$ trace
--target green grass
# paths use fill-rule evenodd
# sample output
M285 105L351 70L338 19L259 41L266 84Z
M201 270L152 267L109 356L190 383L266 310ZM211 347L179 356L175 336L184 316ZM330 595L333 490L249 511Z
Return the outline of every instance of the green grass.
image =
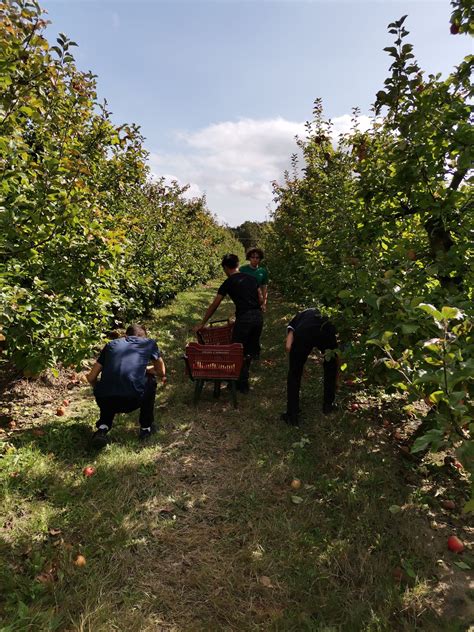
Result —
M208 385L197 408L191 407L193 386L185 377L181 357L186 342L193 338L190 328L199 321L214 291L207 287L180 294L171 305L156 312L148 325L164 353L170 381L158 395L156 417L162 429L145 447L137 441L137 415L121 415L112 432L112 443L100 453L89 452L88 442L97 411L88 387L77 389L67 418L44 414L31 424L30 418L18 419L18 428L5 438L0 474L4 500L1 511L0 629L4 632L29 630L120 631L259 630L332 632L438 630L467 630L467 606L436 593L440 581L447 581L436 562L442 558L460 582L464 578L445 549L444 531L431 530L429 521L440 520L419 494L420 475L412 463L401 459L385 431L375 407L349 414L344 405L354 394L340 391L341 413L330 417L321 416L321 368L315 359L308 361L303 387L304 424L298 429L286 427L278 418L285 405L286 359L282 348L286 322L294 309L274 297L265 323L263 361L252 369L252 392L239 398L239 409L234 411L227 391L216 402ZM96 475L86 479L81 472L86 465L95 465ZM302 480L302 488L294 492L289 485L293 477ZM405 569L401 583L392 577L396 566ZM88 563L80 568L73 563L79 553ZM231 306L226 304L215 317L231 314Z

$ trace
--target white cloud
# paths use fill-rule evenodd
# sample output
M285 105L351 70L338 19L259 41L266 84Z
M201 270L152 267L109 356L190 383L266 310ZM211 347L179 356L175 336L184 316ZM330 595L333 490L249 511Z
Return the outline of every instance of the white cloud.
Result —
M156 174L173 173L177 176L167 176L181 183L190 183L193 195L206 194L209 208L231 225L237 225L248 219L259 221L265 219L272 204L272 180L281 181L285 170L290 168L291 154L299 153L294 137L305 137L305 123L288 121L282 118L263 120L245 119L214 124L195 132L181 131L176 134L177 153L161 154L151 152L149 161L152 172ZM351 116L346 115L333 119L335 136L350 129ZM361 117L360 124L361 129L367 128L369 117Z

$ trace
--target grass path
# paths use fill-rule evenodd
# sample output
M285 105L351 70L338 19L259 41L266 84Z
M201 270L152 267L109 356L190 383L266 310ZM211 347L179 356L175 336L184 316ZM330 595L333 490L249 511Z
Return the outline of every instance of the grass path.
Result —
M345 405L355 393L340 391L341 413L330 417L321 416L321 368L316 357L308 361L302 398L305 420L300 429L289 428L277 419L284 408L286 364L282 341L292 308L274 297L265 323L262 360L252 371L250 395L239 395L239 408L234 411L227 391L216 402L208 385L196 410L191 406L193 386L185 377L181 354L214 291L209 287L183 293L168 307L157 311L149 327L164 352L171 383L159 393L156 413L161 430L145 448L138 443L136 415L119 416L110 446L96 455L88 450L89 431L97 412L88 387L75 388L66 418L55 417L52 408L34 412L34 402L19 404L16 428L4 434L1 477L4 499L1 517L0 626L0 631L49 630L110 632L257 630L333 632L433 630L467 630L470 616L466 572L455 565L456 558L446 551L445 540L455 526L468 534L467 520L439 508L431 484L442 490L439 498L460 494L461 483L444 477L442 488L399 454L382 419L396 421L401 416L380 400L366 399L362 409L352 414ZM86 465L94 465L97 474L86 479L81 472ZM303 482L296 492L289 485L294 477ZM79 553L87 560L84 567L73 564ZM218 316L232 313L229 304Z

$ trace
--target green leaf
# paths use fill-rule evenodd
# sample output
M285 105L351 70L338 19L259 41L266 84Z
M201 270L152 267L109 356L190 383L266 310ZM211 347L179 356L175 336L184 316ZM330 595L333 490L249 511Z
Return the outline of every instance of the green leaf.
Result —
M439 322L439 321L443 320L443 316L441 312L434 307L433 305L425 303L421 303L417 305L417 308L421 309L427 313L431 316L437 321Z
M454 307L450 307L444 306L441 311L441 312L443 319L450 320L452 319L461 320L463 319L464 315L462 311Z
M369 345L382 346L382 342L380 340L376 339L370 339L366 341L366 344Z
M304 499L298 496L294 495L292 495L291 498L292 503L298 505L304 502Z
M431 444L435 450L439 446L443 439L444 434L442 430L432 429L420 437L416 439L412 447L411 452L415 453L426 450Z
M339 290L338 297L341 298L349 298L351 295L351 291L349 290L344 289L340 291Z
M403 333L405 334L409 334L414 333L419 330L419 325L411 324L402 324L401 327Z
M462 561L454 561L453 563L459 568L463 570L471 570L471 566L470 566L466 563Z
M462 510L463 515L464 514L469 513L474 513L474 498L471 498L464 506Z
M429 397L430 401L437 404L438 403L444 399L446 399L446 397L444 391L440 390L430 393Z

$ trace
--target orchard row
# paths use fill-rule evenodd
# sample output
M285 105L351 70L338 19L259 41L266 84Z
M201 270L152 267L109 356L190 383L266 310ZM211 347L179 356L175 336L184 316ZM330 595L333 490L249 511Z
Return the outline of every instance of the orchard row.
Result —
M470 437L474 431L473 227L474 223L472 191L474 132L472 126L472 56L465 58L447 79L422 72L406 39L405 17L389 25L395 44L386 50L391 59L389 75L376 97L370 128L361 129L358 111L354 111L352 130L335 141L330 121L325 121L320 100L316 101L313 120L307 124L307 138L299 140L291 171L285 174L284 182L273 184L277 208L267 231L267 258L274 279L298 304L317 304L337 323L343 345L343 363L363 381L403 394L407 413L423 418L423 431L411 449L418 453L427 449L456 449L466 468L473 472L474 447ZM473 4L454 2L451 33L458 37L473 28Z
M88 354L106 328L138 316L192 284L206 280L215 273L223 252L235 249L235 240L208 212L204 198L186 199L184 187L151 178L146 165L146 155L139 129L133 125L114 126L106 104L97 101L95 76L77 70L71 51L76 44L61 34L53 47L43 35L47 23L36 1L15 0L0 4L1 95L0 108L0 265L0 343L3 347L3 356L30 375L59 362L76 365Z

